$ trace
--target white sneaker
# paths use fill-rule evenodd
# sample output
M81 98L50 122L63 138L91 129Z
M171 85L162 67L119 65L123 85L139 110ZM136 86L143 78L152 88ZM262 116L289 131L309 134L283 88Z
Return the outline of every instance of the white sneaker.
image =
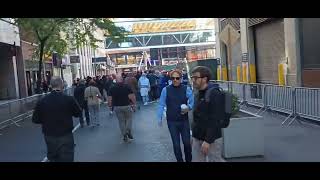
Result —
M149 104L148 103L144 103L145 106Z

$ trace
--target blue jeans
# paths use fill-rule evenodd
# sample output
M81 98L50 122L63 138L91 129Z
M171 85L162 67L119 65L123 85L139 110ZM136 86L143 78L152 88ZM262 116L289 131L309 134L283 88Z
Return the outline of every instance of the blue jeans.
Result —
M148 103L149 101L149 97L148 96L144 96L142 97L143 103Z
M98 104L96 105L88 105L89 112L90 118L90 119L94 125L100 124L99 123L99 115L100 105Z
M183 162L182 151L181 152L180 139L180 134L181 136L184 147L185 161L187 162L191 162L192 158L191 138L190 135L190 128L189 121L187 120L183 121L169 121L167 122L169 130L173 144L174 153L177 160L177 162Z

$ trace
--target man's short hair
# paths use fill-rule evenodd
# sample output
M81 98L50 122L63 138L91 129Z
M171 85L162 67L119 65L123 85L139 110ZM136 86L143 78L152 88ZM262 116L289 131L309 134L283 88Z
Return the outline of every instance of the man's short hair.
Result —
M50 83L52 88L63 88L64 84L62 79L61 78L57 76L53 76L51 79Z
M192 74L195 73L199 72L201 77L207 77L207 82L211 79L212 75L211 71L208 67L204 66L197 66L192 70Z
M93 80L90 80L89 82L89 86L95 86L96 84L97 83Z
M179 75L181 78L182 74L180 70L176 69L174 71L173 69L170 73L170 76L171 78L174 73L180 74Z

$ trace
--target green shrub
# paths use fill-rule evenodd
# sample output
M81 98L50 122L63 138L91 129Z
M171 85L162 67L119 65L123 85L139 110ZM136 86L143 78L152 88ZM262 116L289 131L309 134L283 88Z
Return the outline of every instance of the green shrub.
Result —
M232 94L232 115L234 115L238 113L240 109L239 102L238 100L240 99L234 94Z

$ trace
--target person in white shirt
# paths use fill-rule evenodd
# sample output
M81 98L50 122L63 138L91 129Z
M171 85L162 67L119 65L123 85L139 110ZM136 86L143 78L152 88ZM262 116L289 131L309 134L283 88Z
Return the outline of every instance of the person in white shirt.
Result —
M138 82L138 85L140 89L140 93L143 100L144 105L147 105L149 100L148 95L150 94L148 94L150 90L150 83L148 78L147 78L145 73L143 73Z

